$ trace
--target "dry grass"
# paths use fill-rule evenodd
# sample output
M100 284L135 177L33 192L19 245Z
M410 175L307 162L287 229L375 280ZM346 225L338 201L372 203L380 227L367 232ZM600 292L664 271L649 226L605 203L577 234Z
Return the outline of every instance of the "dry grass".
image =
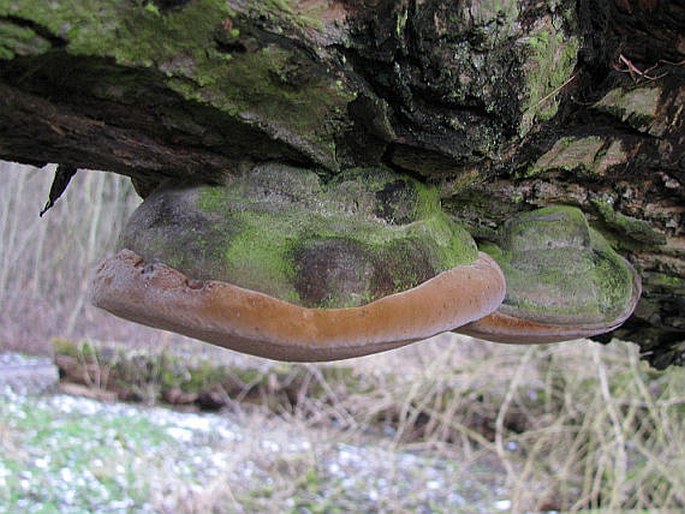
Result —
M329 430L335 440L369 438L390 449L429 452L468 465L487 461L490 474L504 475L512 512L555 510L685 509L685 374L681 368L659 374L639 361L636 347L618 342L605 347L586 342L526 348L483 343L464 338L443 337L395 352L342 363L349 370L312 365L300 368L303 379L296 401L279 412L302 430ZM204 355L211 359L267 371L271 362L217 350L176 336L118 321L93 309L86 303L87 271L111 249L121 225L138 201L123 178L103 174L79 172L64 198L41 221L37 215L48 192L51 176L48 172L20 170L4 165L0 195L0 347L44 352L51 337L121 342L147 350L164 348ZM246 511L264 511L269 505L286 506L294 487L318 500L315 481L302 481L302 477L314 476L322 463L312 456L301 455L273 466L270 491L242 496L219 479L199 493L179 493L180 512L225 512L215 506L246 504ZM14 444L0 424L0 447L9 448ZM498 482L485 474L472 487ZM247 448L250 458L259 460L259 448ZM391 511L398 503L390 501L384 510Z
M617 341L606 347L586 342L523 348L501 346L465 341L460 352L456 341L450 341L461 357L459 364L444 358L446 341L415 347L410 352L438 354L421 368L398 375L379 375L367 392L336 394L337 402L307 404L307 399L298 409L313 421L333 419L339 424L356 431L382 426L396 447L435 450L466 462L487 456L503 464L513 512L555 510L575 512L595 508L605 511L660 508L682 510L685 506L685 372L681 368L658 373L639 361L637 347Z
M457 483L496 491L498 483L515 512L644 509L682 509L685 505L685 369L656 372L638 360L637 346L616 342L605 347L585 341L536 347L500 346L457 337L443 337L396 352L329 365L276 365L242 375L251 377L242 390L229 392L231 412L254 424L258 432L270 422L286 422L292 433L327 434L318 445L365 441L392 452L416 452L460 463L461 472L451 471ZM276 465L257 445L242 447L234 462L256 461L270 479L268 491L245 490L238 483L232 491L240 505L249 504L248 512L264 512L268 503L284 510L293 495L320 498L331 489L330 479L322 478L322 457L301 452ZM203 506L226 500L227 491L219 487L182 500ZM177 370L178 376L193 377L197 369L221 382L214 369L185 358L186 370ZM386 499L389 512L402 512L411 498ZM153 373L145 380L150 391L161 392L155 377L165 373ZM138 367L160 369L153 357L148 365L134 354ZM393 482L404 470L388 470L387 480ZM337 505L353 500L336 496ZM474 482L473 469L484 470ZM179 361L168 361L175 369Z

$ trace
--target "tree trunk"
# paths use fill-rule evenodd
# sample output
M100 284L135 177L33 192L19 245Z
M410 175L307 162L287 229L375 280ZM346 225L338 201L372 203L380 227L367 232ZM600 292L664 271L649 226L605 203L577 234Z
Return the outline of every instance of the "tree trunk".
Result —
M101 169L130 176L142 197L164 180L218 182L265 160L312 168L330 176L347 168L385 166L439 186L444 208L479 240L487 240L503 221L518 212L554 203L580 206L592 225L635 265L643 279L643 296L635 314L612 335L638 343L646 359L659 368L685 363L685 129L685 2L650 0L507 1L481 0L273 0L253 3L240 0L166 0L41 2L0 0L0 158L39 166L52 161L71 168Z

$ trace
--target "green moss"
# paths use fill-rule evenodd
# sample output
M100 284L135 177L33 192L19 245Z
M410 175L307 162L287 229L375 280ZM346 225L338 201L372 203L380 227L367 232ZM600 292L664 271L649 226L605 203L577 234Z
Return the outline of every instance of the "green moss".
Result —
M395 30L397 38L402 38L405 30L409 14L408 9L405 8L400 14L397 18L396 25L396 30Z
M440 271L475 260L477 249L469 235L464 229L453 224L445 214L438 213L414 223L391 230L384 226L362 219L347 219L342 215L334 217L304 214L299 208L273 214L242 212L234 218L242 227L238 235L226 241L225 262L227 274L239 280L240 286L259 291L267 291L278 298L295 303L302 303L294 284L298 269L293 257L295 250L308 240L329 241L347 240L361 246L380 259L388 262L411 263L415 253L402 253L418 246L427 246L433 249L434 264ZM393 269L396 290L403 290L420 284L411 268L403 275L400 265ZM343 304L333 295L322 307L348 307L354 304ZM366 303L374 298L368 293L361 302Z
M440 211L434 212L432 216L424 216L422 223L413 224L407 227L407 235L416 236L422 239L427 238L436 242L436 250L439 260L442 264L443 269L447 269L476 260L478 251L475 243L466 229L462 226L451 221L447 215Z
M327 185L321 186L314 174L302 170L295 183L285 187L286 194L295 198L296 204L281 208L270 202L258 207L259 201L249 205L245 204L247 191L238 184L228 190L221 188L203 190L198 205L203 209L231 209L239 206L241 220L250 219L245 239L259 239L276 242L283 238L300 239L314 234L322 238L344 237L371 246L382 246L392 239L406 237L431 240L444 250L444 265L448 267L475 260L476 256L475 246L467 232L453 222L440 210L440 202L437 189L411 179L405 178L418 192L414 206L410 209L412 218L415 222L391 226L371 217L373 207L366 196L377 193L394 180L397 176L366 170L353 170L340 175ZM352 204L359 211L351 215L349 209ZM277 187L282 188L287 179L283 178Z
M418 194L418 199L414 211L414 215L417 219L429 217L433 213L441 212L441 208L440 191L435 187L427 184L423 184L417 188Z
M591 245L595 252L593 260L592 274L594 283L598 284L598 306L601 313L607 315L622 310L616 307L626 305L626 300L631 298L633 291L632 271L616 253L606 239L597 231L591 228L590 232L591 238Z
M12 23L4 21L0 21L0 59L12 59L16 56L31 56L40 55L51 49L51 43L27 27L22 27Z
M662 89L654 84L649 86L629 89L623 88L617 88L610 91L598 102L594 106L594 108L612 115L627 123L638 130L651 132L653 123L657 115ZM660 135L659 131L653 135Z
M647 221L634 218L623 214L615 210L608 198L600 197L592 200L591 203L598 213L605 225L607 226L618 235L618 242L620 246L630 248L635 246L635 244L652 246L657 245L665 245L667 241L665 234L659 232L650 225Z
M624 165L628 160L628 153L624 150L622 140L611 140L608 147L600 152L596 157L594 171L599 175L604 175L608 169L615 166Z
M214 60L200 62L193 60L191 74L182 69L171 71L168 83L169 87L187 98L210 104L224 112L250 124L255 116L261 127L276 137L285 129L298 138L293 143L310 153L317 161L325 163L335 170L335 147L333 136L338 123L334 120L341 118L347 103L355 97L346 91L340 82L321 74L319 78L305 84L299 83L299 77L290 77L290 70L305 66L307 57L296 51L286 50L275 45L271 45L257 52L226 55L219 57L223 63L219 64Z
M197 207L203 211L210 212L214 212L222 208L225 203L225 192L222 188L216 187L206 187L201 190L198 196Z
M180 384L183 391L193 393L209 389L214 385L223 383L229 374L229 368L207 361L201 361L188 369L188 379Z
M539 158L533 165L525 171L525 177L532 177L546 172L559 170L592 176L603 176L609 168L625 163L628 157L620 140L613 140L607 141L597 136L589 136L581 138L568 136L558 139L553 147Z
M80 353L77 344L70 340L62 338L55 338L51 340L51 344L55 355L64 355L76 358Z
M438 190L408 177L397 175L386 169L360 169L342 173L325 183L312 171L279 165L269 165L257 168L225 185L159 192L146 201L133 216L122 237L122 244L149 259L159 259L194 278L222 280L294 303L320 307L347 307L366 303L380 296L412 287L447 269L475 261L478 249L467 231L453 222L441 209ZM160 223L157 209L166 209L174 204L173 214L165 210L164 223Z
M160 16L161 16L161 13L159 9L156 4L151 1L144 5L145 10L155 15Z
M663 273L652 272L646 274L643 278L643 282L645 286L649 286L650 289L667 291L671 294L685 295L685 278Z
M271 17L278 21L284 20L283 14L286 15L285 20L287 23L304 29L310 29L323 30L323 25L319 17L326 7L326 3L316 2L302 2L295 0L265 0L267 1L255 2L252 8L261 11L264 16Z
M548 120L556 114L558 107L558 103L555 93L571 77L576 64L580 41L577 36L569 36L548 25L543 27L526 41L527 64L532 68L525 73L525 89L527 97L523 105L523 117L519 131L521 136L525 135L530 129L536 120Z
M241 277L240 286L259 291L269 291L275 296L288 302L297 302L299 297L293 285L295 271L293 263L289 256L294 245L294 238L293 224L296 228L299 221L288 216L281 216L267 219L254 213L244 212L236 217L241 223L241 231L227 242L224 256L227 275Z
M590 136L582 138L569 136L558 139L553 147L539 158L532 167L526 171L526 177L532 177L552 170L577 171L586 174L596 174L603 160L599 159L599 165L596 161L605 143L602 139L596 136Z
M0 1L0 15L7 14L26 19L67 40L66 50L69 54L110 58L123 67L156 69L166 77L166 85L186 98L208 104L244 123L258 126L276 138L290 133L295 140L289 141L332 169L336 169L334 136L347 104L354 97L339 80L310 58L305 52L287 45L279 46L277 42L255 51L233 54L217 45L216 34L228 31L224 36L233 37L240 32L240 15L223 0L198 0L161 13L151 2L132 3L128 2L82 0L49 3L30 1ZM249 9L265 8L257 3Z
M268 0L263 3L267 6L271 6L276 9L292 15L296 13L291 6L289 0Z
M515 22L519 14L517 2L510 0L482 0L477 2L473 2L470 7L469 12L471 18L476 25L485 25L496 24L501 31L501 25L508 25Z

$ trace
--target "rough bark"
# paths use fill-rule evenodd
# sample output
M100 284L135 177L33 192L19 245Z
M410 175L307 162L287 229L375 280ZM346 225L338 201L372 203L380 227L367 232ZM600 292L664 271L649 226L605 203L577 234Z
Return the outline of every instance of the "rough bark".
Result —
M109 2L42 2L0 0L0 158L38 165L53 161L71 167L102 169L131 176L142 197L164 180L216 182L266 160L313 168L329 176L351 167L381 165L412 174L441 188L444 208L481 240L493 238L497 226L514 213L550 204L574 204L642 274L645 294L634 316L613 335L638 343L651 364L660 367L685 363L685 129L685 3L681 1L636 0L520 1L369 0L247 1L198 0Z

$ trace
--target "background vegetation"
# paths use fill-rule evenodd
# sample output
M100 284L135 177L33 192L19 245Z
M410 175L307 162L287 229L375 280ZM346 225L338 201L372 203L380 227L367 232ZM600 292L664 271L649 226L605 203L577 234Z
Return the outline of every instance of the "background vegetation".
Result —
M476 512L474 491L486 490L492 498L507 498L502 508L513 512L551 510L685 509L685 374L681 368L658 373L639 361L636 346L615 342L607 346L584 342L534 347L514 347L446 336L399 351L330 365L286 366L213 348L187 339L120 321L89 307L86 294L89 274L99 258L110 252L123 222L139 201L124 178L110 174L80 172L63 198L41 220L38 216L53 178L49 170L28 170L4 163L0 193L0 349L16 349L31 353L53 353L52 339L74 342L76 360L87 365L90 389L110 390L104 369L138 370L126 380L137 383L139 400L157 404L173 387L186 394L204 380L232 400L221 416L247 426L252 439L264 434L277 422L285 437L278 452L268 450L269 445L213 439L212 446L225 460L212 477L193 478L160 456L150 457L149 449L177 444L155 430L161 410L141 410L131 414L140 424L119 421L119 404L106 404L92 420L103 423L103 440L126 441L123 480L111 469L97 466L111 456L100 454L103 446L80 444L69 438L93 440L92 425L78 422L47 400L37 406L15 397L0 400L0 505L20 506L36 492L22 486L22 472L41 477L45 498L59 506L68 495L63 468L87 475L101 485L99 495L121 502L122 508L167 512L337 512L363 505L367 511ZM375 499L361 492L371 487L363 479L358 490L349 483L367 467L384 483ZM340 445L353 444L362 449L358 467L341 465ZM435 486L469 500L460 507L425 493ZM432 458L431 469L446 473L452 483L432 479L423 461L400 458L404 454ZM258 463L257 482L245 480L234 470L248 462ZM55 456L64 452L75 458L53 464L41 460L41 452ZM420 476L413 490L392 489L412 474ZM287 441L299 441L303 436L310 444L284 451ZM240 378L237 392L227 387L227 375ZM77 502L75 512L97 509L97 505ZM377 467L379 461L396 462L394 470ZM191 461L190 468L206 469L207 463ZM173 362L174 376L163 373ZM146 365L135 368L144 354ZM70 454L64 447L81 449Z

